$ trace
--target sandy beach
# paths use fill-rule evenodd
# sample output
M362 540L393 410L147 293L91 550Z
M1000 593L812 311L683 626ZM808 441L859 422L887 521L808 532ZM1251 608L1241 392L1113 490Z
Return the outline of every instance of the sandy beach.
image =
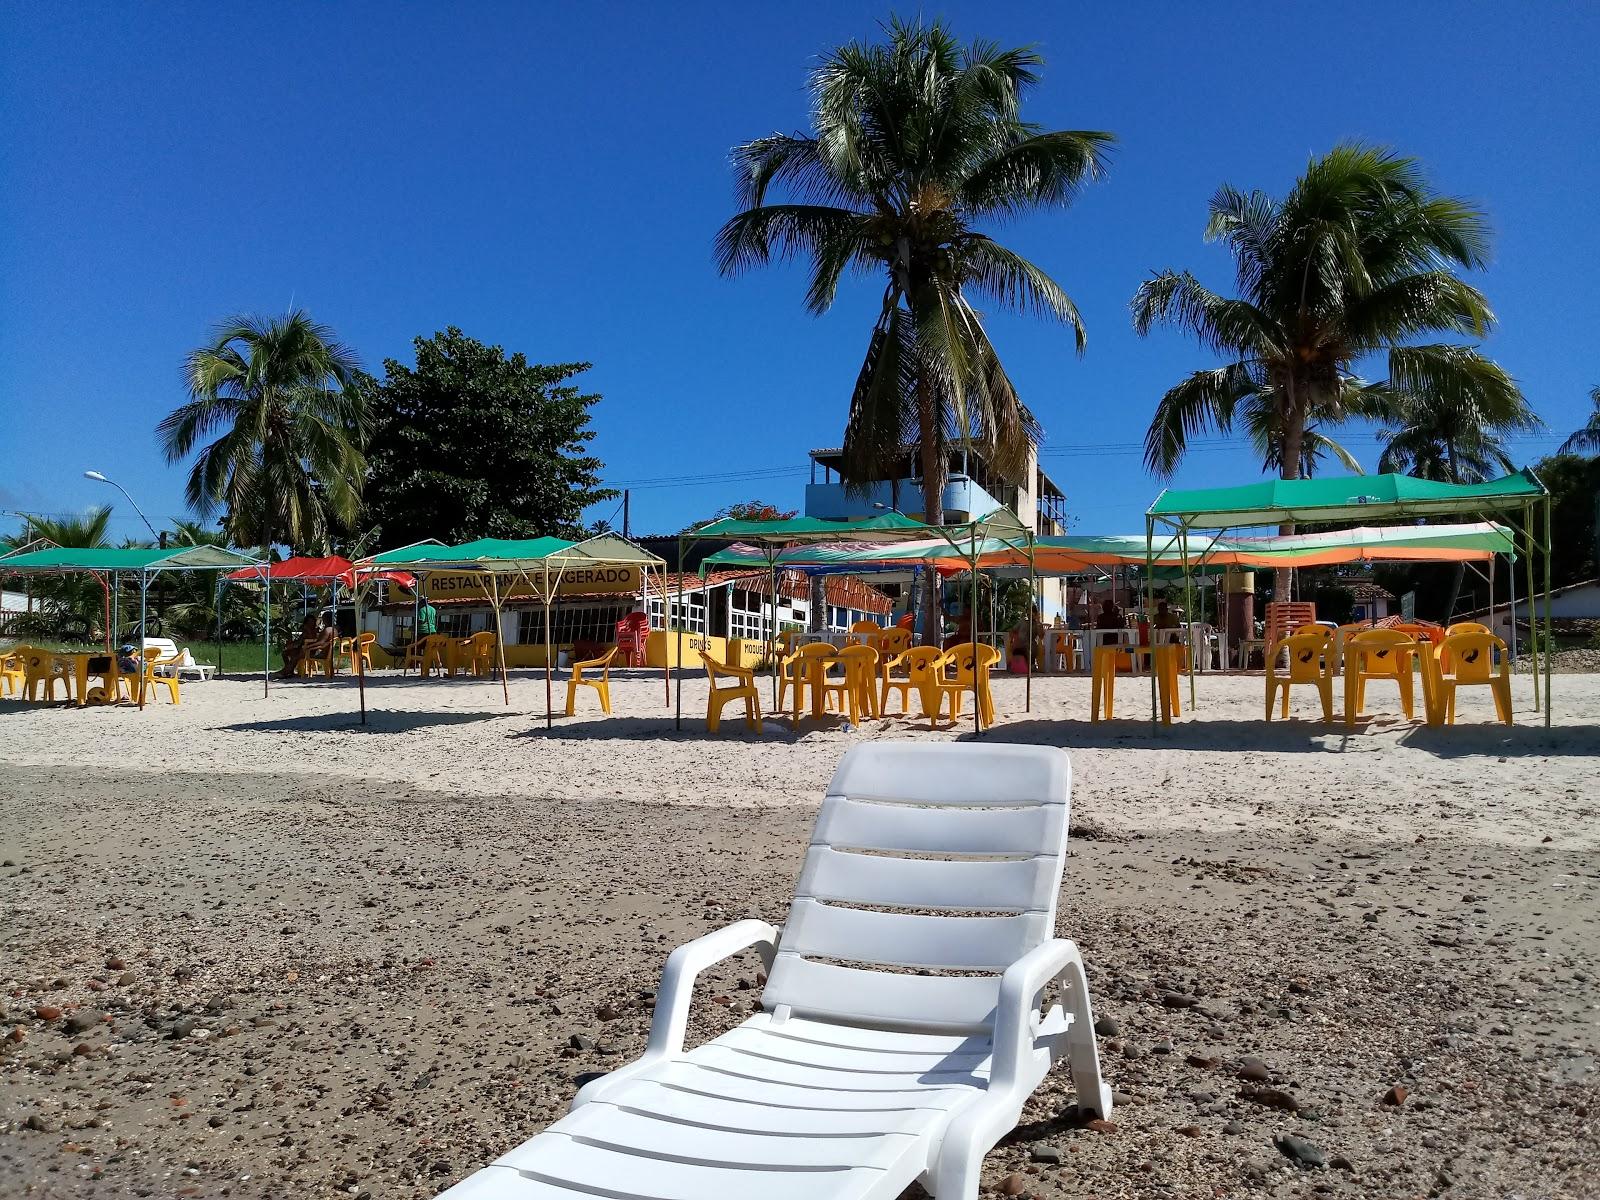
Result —
M719 738L705 735L703 678L690 675L677 732L657 674L619 673L610 718L588 696L545 732L543 675L513 672L507 706L497 683L374 676L363 728L350 681L282 683L263 699L260 677L186 685L181 707L82 711L0 702L0 1192L22 1196L430 1197L562 1114L580 1075L618 1065L642 1047L662 960L681 941L746 915L781 922L823 786L844 750L867 739L971 737L969 727L930 733L924 720L772 724L758 739L730 717ZM999 680L997 740L1061 745L1074 760L1073 835L1058 932L1079 942L1090 967L1107 1078L1118 1094L1112 1129L1084 1129L1073 1116L1066 1071L1055 1072L985 1169L985 1188L1040 1197L1386 1196L1557 1197L1600 1195L1600 853L1600 675L1558 675L1553 730L1530 710L1527 678L1517 680L1517 726L1491 726L1487 695L1465 694L1454 729L1403 721L1392 689L1374 685L1355 731L1314 721L1312 699L1296 694L1294 721L1263 724L1261 679L1201 676L1198 711L1167 730L1151 728L1147 692L1125 684L1117 723L1089 725L1086 678L1041 678L1025 713L1021 680ZM759 1001L754 957L711 971L694 1015L695 1037L722 1031ZM1285 1133L1312 1145L1321 1167L1292 1160L1274 1141Z

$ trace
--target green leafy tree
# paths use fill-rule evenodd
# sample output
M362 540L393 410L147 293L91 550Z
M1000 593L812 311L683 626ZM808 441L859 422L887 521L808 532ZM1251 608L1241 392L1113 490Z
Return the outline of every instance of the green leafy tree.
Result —
M1158 324L1176 325L1229 362L1192 374L1162 396L1146 435L1145 462L1158 476L1169 477L1181 462L1190 438L1207 429L1229 434L1236 419L1248 421L1267 468L1287 479L1303 477L1312 450L1330 429L1353 417L1380 417L1404 404L1427 403L1470 411L1505 411L1522 402L1516 384L1504 370L1467 345L1419 342L1429 333L1484 337L1495 319L1484 296L1454 272L1484 266L1490 239L1483 215L1469 204L1434 192L1416 160L1367 146L1345 143L1310 164L1285 199L1224 186L1212 197L1206 238L1224 242L1235 257L1237 298L1214 293L1188 271L1163 271L1141 285L1132 301L1134 329L1143 336ZM1361 359L1386 355L1387 379L1364 385L1355 372Z
M740 211L723 226L716 239L716 262L726 276L795 255L811 260L806 307L817 315L830 309L845 271L881 278L885 287L850 403L840 471L854 488L884 477L913 442L921 458L924 520L943 523L942 497L951 441L972 440L1002 475L1021 476L1039 429L1001 363L974 301L1060 320L1072 329L1081 352L1085 335L1077 309L1063 289L1041 268L978 230L977 223L1068 204L1083 184L1101 175L1112 135L1088 131L1045 131L1021 118L1021 100L1037 82L1041 57L1031 48L1005 49L983 40L962 48L945 26L892 22L884 45L851 43L828 54L811 74L811 133L760 137L733 150ZM930 605L923 620L931 638L936 615ZM789 203L768 203L774 188L786 193Z
M28 583L36 605L35 613L15 623L13 632L23 637L90 639L106 622L107 594L99 579L89 574L30 575ZM111 544L108 537L112 508L108 505L89 509L82 514L53 517L29 517L29 538L67 548L108 548Z
M1576 455L1600 453L1600 386L1590 391L1590 398L1594 408L1585 425L1568 437L1557 452L1564 455Z
M797 517L797 509L782 509L775 505L759 500L751 500L728 505L715 512L713 519L730 519L742 521L770 521L789 520Z
M416 367L386 360L384 383L376 385L365 522L380 527L382 543L392 548L433 537L450 544L482 537L585 536L581 515L587 506L617 497L617 491L600 486L601 461L588 452L590 409L602 398L565 382L590 368L588 363L539 365L466 336L456 327L415 340Z
M219 326L212 342L191 352L184 366L191 397L157 428L169 463L176 463L195 453L186 488L187 503L203 517L220 511L222 528L233 544L268 548L275 543L313 552L323 549L339 528L353 521L360 506L368 418L359 362L328 329L298 309L280 318L234 316Z

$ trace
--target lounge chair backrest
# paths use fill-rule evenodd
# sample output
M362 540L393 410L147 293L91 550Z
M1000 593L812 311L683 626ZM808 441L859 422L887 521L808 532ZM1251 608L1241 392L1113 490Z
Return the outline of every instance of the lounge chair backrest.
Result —
M142 641L143 650L158 649L160 658L178 658L180 653L179 649L173 640L165 638L155 638L145 637Z
M865 1025L980 1033L993 1027L1001 971L1053 934L1069 822L1070 768L1066 753L1052 747L947 745L879 743L849 750L832 779L818 819L762 1003L769 1011Z

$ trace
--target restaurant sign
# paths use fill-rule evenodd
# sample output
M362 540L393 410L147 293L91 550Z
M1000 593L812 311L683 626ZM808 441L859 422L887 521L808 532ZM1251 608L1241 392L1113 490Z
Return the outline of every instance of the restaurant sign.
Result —
M635 565L569 567L559 572L552 569L549 576L550 584L557 597L594 594L639 594L641 587L641 568ZM428 600L491 600L490 576L475 572L453 571L430 572L426 577L425 592ZM501 576L495 581L501 601L539 599L544 585L543 571L529 571L529 578Z

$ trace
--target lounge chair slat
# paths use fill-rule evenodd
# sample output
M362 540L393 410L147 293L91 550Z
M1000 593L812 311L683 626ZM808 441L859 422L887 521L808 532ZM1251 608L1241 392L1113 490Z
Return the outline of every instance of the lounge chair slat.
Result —
M777 1081L746 1071L737 1074L680 1062L669 1064L651 1073L651 1079L676 1088L736 1101L822 1111L851 1112L904 1109L909 1106L943 1111L957 1101L964 1090L957 1087L940 1088L930 1087L896 1091L864 1091Z
M795 1086L861 1093L894 1093L911 1096L924 1087L980 1087L987 1075L975 1073L970 1066L954 1065L940 1069L872 1072L787 1061L762 1055L750 1049L735 1048L717 1041L698 1048L690 1056L691 1063L711 1071Z
M800 1108L755 1100L723 1099L650 1080L631 1084L609 1095L604 1103L705 1126L781 1135L864 1136L893 1133L912 1134L920 1132L927 1119L927 1112L914 1106L869 1110Z
M801 1040L829 1046L916 1055L945 1055L976 1052L986 1054L992 1049L988 1035L947 1034L878 1029L811 1020L795 1017L779 1022L764 1013L753 1017L744 1027L762 1029L786 1040Z
M909 1054L830 1046L781 1036L780 1028L741 1026L717 1038L712 1044L790 1063L868 1075L882 1074L923 1076L931 1072L958 1073L986 1076L989 1070L990 1048L987 1043L944 1053Z
M761 1169L731 1166L721 1167L650 1157L583 1142L556 1132L548 1132L532 1139L496 1162L526 1176L604 1197L624 1197L645 1200L709 1200L716 1197L748 1197L754 1200L816 1200L820 1194L831 1198L865 1198L883 1180L884 1172L873 1168L818 1170L787 1168Z
M1031 855L1058 843L1067 815L1066 805L1044 804L992 809L933 808L868 802L842 797L829 797L822 805L812 842L846 849L980 855Z
M764 996L767 1004L788 1005L803 1015L898 1027L928 1027L969 1030L983 1029L992 1022L998 996L998 977L946 977L894 974L821 963L781 951L776 957Z
M1039 753L1039 747L986 745L979 754L960 744L933 745L904 742L871 745L872 754L848 754L830 783L827 794L855 799L964 807L1045 803L1066 805L1070 792L1070 766L1064 753Z
M803 897L792 904L782 940L785 950L805 957L840 959L905 967L1001 971L1040 939L1047 928L1045 914L1037 911L1011 916L942 916L849 909Z
M796 895L843 903L910 908L1000 912L1051 909L1060 868L1055 858L966 861L899 858L844 852L820 845L809 850Z
M598 1101L579 1110L562 1128L562 1135L627 1153L724 1167L824 1169L845 1170L856 1167L890 1170L916 1145L914 1135L898 1132L880 1132L872 1138L839 1134L814 1134L805 1138L741 1129L714 1128L682 1122ZM501 1161L517 1167L517 1150Z

